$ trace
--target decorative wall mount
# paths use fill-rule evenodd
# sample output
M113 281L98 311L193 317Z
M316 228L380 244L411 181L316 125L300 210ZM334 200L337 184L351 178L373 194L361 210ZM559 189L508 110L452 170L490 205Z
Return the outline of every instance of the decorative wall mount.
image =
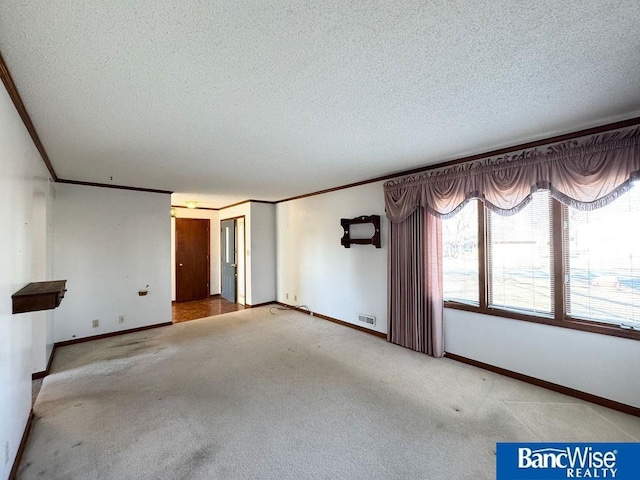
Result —
M350 248L351 244L368 245L373 245L377 248L381 248L380 231L380 215L372 215L368 216L361 216L351 219L341 219L341 223L344 233L340 243L346 248ZM350 226L358 224L368 224L370 222L374 228L374 235L370 238L351 238Z

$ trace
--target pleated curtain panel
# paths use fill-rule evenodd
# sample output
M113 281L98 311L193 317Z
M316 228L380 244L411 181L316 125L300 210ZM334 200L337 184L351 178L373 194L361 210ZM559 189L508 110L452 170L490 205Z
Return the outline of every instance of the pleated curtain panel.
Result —
M640 181L640 126L581 138L454 165L392 180L384 184L386 215L390 222L388 256L388 297L389 341L437 357L444 355L441 219L453 216L471 199L480 199L488 209L499 214L508 215L518 212L530 201L533 192L547 189L553 198L566 205L581 210L591 210L607 205L631 187L631 182Z

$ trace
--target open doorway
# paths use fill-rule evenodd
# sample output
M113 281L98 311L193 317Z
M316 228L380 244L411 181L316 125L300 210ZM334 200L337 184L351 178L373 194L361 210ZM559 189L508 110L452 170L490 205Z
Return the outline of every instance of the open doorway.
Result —
M220 220L221 230L220 248L221 268L221 294L223 298L230 302L237 304L245 305L246 299L246 271L245 267L246 263L245 254L246 250L245 245L245 216Z
M220 248L219 217L218 211L201 208L191 209L174 205L172 213L172 284L173 288L172 315L172 321L176 323L204 318L244 309L244 254L238 257L238 267L239 284L237 288L237 303L224 300L220 293L220 266L221 252ZM180 275L193 273L186 268L194 262L186 261L179 251L180 246L185 246L188 250L194 247L188 239L183 242L177 238L183 236L177 231L184 220L192 219L209 221L209 231L208 246L209 260L207 261L202 257L197 262L197 268L204 268L208 263L208 288L205 293L202 288L196 296L203 298L183 301L183 295L179 293ZM237 230L238 252L244 252L244 217L237 219ZM202 237L196 244L205 245L207 241ZM202 228L198 228L196 223L194 229L202 231ZM205 271L201 271L203 279Z

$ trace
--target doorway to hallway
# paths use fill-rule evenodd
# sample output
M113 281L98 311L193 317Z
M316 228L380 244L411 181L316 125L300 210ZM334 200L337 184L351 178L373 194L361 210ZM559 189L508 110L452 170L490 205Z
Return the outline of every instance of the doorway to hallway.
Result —
M240 216L220 220L220 261L221 283L221 293L222 297L230 302L236 303L242 305L246 305L246 259L245 216Z
M237 254L236 231L236 219L229 219L220 221L221 229L221 293L222 297L232 303L236 303L237 299Z

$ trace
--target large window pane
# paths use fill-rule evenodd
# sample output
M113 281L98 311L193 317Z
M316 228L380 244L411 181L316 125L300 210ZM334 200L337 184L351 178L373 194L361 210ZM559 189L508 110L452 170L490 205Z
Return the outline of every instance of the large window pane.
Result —
M444 299L479 305L479 299L478 244L478 201L473 200L467 203L454 217L442 221L443 253L443 283Z
M579 211L569 207L569 246L567 259L569 276L568 301L568 313L573 317L630 325L640 326L640 188L636 185L631 191L626 193L607 206L590 212Z
M553 307L552 245L551 240L550 209L551 203L549 193L545 191L535 193L527 206L519 212L510 216L504 216L489 212L487 220L487 243L489 294L489 306L550 315Z

